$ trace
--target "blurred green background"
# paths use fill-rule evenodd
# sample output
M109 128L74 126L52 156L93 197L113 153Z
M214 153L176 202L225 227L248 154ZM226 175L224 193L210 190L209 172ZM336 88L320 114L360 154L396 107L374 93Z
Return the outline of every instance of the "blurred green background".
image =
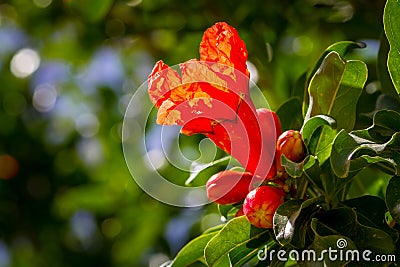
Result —
M174 256L186 242L208 227L220 222L213 205L199 208L179 208L168 206L149 197L136 185L125 164L121 143L122 121L127 104L138 86L145 81L155 62L160 59L172 66L192 58L198 58L198 47L204 30L219 21L225 21L235 27L246 44L250 60L258 74L252 76L262 90L272 108L276 109L289 97L296 80L313 65L326 47L335 42L343 40L365 41L368 46L352 55L365 60L369 67L369 89L361 96L360 112L372 111L380 89L376 82L375 64L383 28L382 14L385 1L343 0L251 0L247 1L117 0L13 0L0 2L0 266L157 266ZM182 146L197 148L198 137L181 137ZM147 167L142 164L137 164L138 171Z

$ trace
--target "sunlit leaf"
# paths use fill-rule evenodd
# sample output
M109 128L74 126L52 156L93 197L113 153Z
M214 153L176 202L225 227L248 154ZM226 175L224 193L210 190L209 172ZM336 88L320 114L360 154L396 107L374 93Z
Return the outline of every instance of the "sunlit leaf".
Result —
M290 160L285 157L286 156L282 154L281 157L281 162L282 166L284 166L287 173L292 177L296 178L301 176L303 172L303 168L305 163L308 159L308 157L307 157L301 162L297 163Z
M187 266L196 261L200 258L204 256L204 249L209 241L213 237L218 233L216 232L212 232L210 233L201 235L198 237L192 240L181 249L175 258L169 266L172 267L183 267Z
M307 113L306 119L321 114L332 116L336 120L338 129L352 130L356 119L356 107L358 100L367 78L367 68L365 62L354 60L344 61L337 52L330 52L323 60L318 70L311 80L309 85L310 103Z
M223 229L209 241L204 251L205 258L208 266L214 266L226 255L235 249L239 247L244 244L248 243L259 238L269 231L266 229L261 229L253 227L248 221L245 216L241 216L233 219L227 223Z
M242 245L236 248L229 253L229 257L232 265L233 266L241 267L242 266L246 263L254 259L256 259L259 254L259 251L264 249L266 245L269 248L271 244L272 245L276 243L271 236L269 232L266 232L258 238Z
M307 146L309 154L317 157L320 165L321 165L330 157L332 145L337 132L337 130L333 129L331 125L323 125L313 129L309 132L308 129L306 132ZM309 134L312 134L310 138Z
M331 117L324 115L317 115L307 120L303 125L300 131L302 135L303 140L306 145L307 146L314 133L319 127L324 126L329 126L334 129L336 126L336 121Z
M383 19L384 23L384 29L388 40L390 45L390 50L388 56L387 62L389 73L391 77L393 84L396 89L398 94L400 94L400 72L399 68L400 64L400 19L399 21L400 13L400 2L396 0L388 0L385 6Z
M366 44L362 42L344 41L340 41L329 46L323 53L320 57L314 68L310 73L310 78L316 73L319 67L322 63L325 57L331 52L335 52L337 53L343 58L351 51L358 48L365 48Z
M338 53L342 58L345 58L346 54L347 54L354 49L361 48L365 48L366 44L361 42L345 41L340 41L329 46L323 53L320 57L312 70L307 73L307 76L306 87L308 87L312 78L318 70L320 66L325 58L329 53L334 52ZM309 95L307 94L307 90L305 90L303 101L303 112L305 118L309 107Z
M218 205L218 210L221 215L222 216L227 219L228 219L230 212L231 214L233 210L235 212L239 209L237 208L233 205Z

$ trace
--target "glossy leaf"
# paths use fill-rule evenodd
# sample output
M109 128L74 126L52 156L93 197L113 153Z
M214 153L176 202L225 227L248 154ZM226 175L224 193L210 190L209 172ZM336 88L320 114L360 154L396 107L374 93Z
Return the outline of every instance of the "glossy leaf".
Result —
M315 251L316 257L318 260L321 255L323 260L313 261L306 261L300 262L300 266L335 266L340 267L351 261L351 259L346 259L344 256L342 260L338 257L336 260L329 257L327 253L322 253L322 251L330 249L337 249L338 240L342 240L346 246L341 249L343 251L343 255L346 255L346 252L350 250L356 250L357 248L353 241L348 237L337 234L324 235L319 233L320 228L324 227L318 220L314 218L311 223L311 228L314 234L314 239L312 243L308 249ZM311 257L314 254L307 254Z
M323 125L313 130L311 137L307 137L308 144L307 145L308 152L309 154L317 157L320 165L322 165L325 161L329 159L331 152L333 142L335 137L337 133L336 129L334 129L329 125Z
M316 217L321 224L319 227L318 234L323 236L335 234L345 236L351 239L355 244L359 250L364 250L368 249L377 254L392 254L395 250L395 246L394 241L389 234L379 229L363 225L359 223L355 210L345 207L347 208L339 208L333 209L320 213Z
M377 72L382 92L385 94L398 98L398 94L393 84L389 73L387 61L388 61L388 56L390 48L390 47L389 43L385 34L383 34L380 40L380 46L378 54L377 67Z
M249 261L255 258L256 258L259 253L259 251L264 249L265 246L269 247L271 244L275 244L276 243L271 236L269 231L267 231L258 238L242 245L236 248L229 253L229 257L232 265L233 266L241 267L242 266Z
M315 74L322 63L325 57L331 52L335 52L337 53L343 58L351 51L354 49L361 48L365 48L366 44L362 42L344 41L340 41L329 46L324 52L319 59L314 68L310 73L310 77L311 77Z
M286 158L285 155L281 155L281 165L285 167L285 171L292 177L296 178L301 176L303 172L303 168L305 161L309 158L305 158L302 162L298 163L292 161Z
M192 240L181 249L175 258L169 266L172 267L183 267L187 266L191 264L199 259L204 256L204 249L209 241L218 233L216 232L209 232L211 233L204 234Z
M365 167L371 164L380 163L384 164L389 172L397 173L398 171L396 162L392 159L383 157L386 153L390 153L390 147L400 147L400 134L398 133L394 134L388 142L380 144L375 143L370 140L361 138L347 133L346 131L342 130L335 138L330 160L333 170L338 177L343 178L348 176L351 162L357 158L359 168L364 166Z
M280 206L277 210L274 216L274 232L276 239L281 245L285 245L290 244L298 248L303 248L306 244L306 235L310 220L315 213L319 211L323 202L323 198L315 198L303 201L296 199L287 201Z
M303 125L300 131L302 135L303 139L303 140L306 145L307 146L315 131L320 127L325 126L329 126L334 129L336 128L336 121L331 117L324 115L317 115L307 120Z
M390 180L386 193L386 203L390 213L393 219L398 223L400 223L400 178L399 176L395 176Z
M400 64L400 19L399 21L400 13L400 2L396 0L388 0L385 6L383 19L384 23L384 29L388 40L390 45L390 50L388 56L387 62L389 73L391 77L393 84L396 89L398 94L400 94L400 72L399 68Z
M236 218L235 218L228 222L221 231L218 232L209 242L205 248L204 253L206 262L208 266L216 266L221 259L229 253L240 246L258 238L259 238L269 230L256 228L250 224L245 216L241 216Z
M370 195L366 195L360 197L349 199L343 202L343 204L354 209L357 214L357 218L360 223L366 226L377 228L383 230L389 234L394 239L392 240L397 240L399 236L399 233L388 226L385 220L385 216L387 208L385 202L382 198L375 196Z
M233 211L236 212L237 210L237 208L233 205L219 205L218 203L218 210L221 216L222 216L226 219L228 219L229 215L233 213Z
M361 42L345 41L340 41L329 46L323 53L318 60L314 67L307 75L306 87L308 87L310 83L311 78L313 77L320 67L323 61L328 54L332 52L336 52L337 53L343 58L351 51L354 49L361 48L365 48L366 44ZM309 96L307 92L307 90L306 89L304 93L303 104L303 111L304 117L306 117L308 108L309 108Z
M318 70L311 80L309 85L310 103L307 113L306 119L321 114L332 116L336 120L338 129L345 129L349 131L353 129L356 117L356 107L358 100L367 78L367 68L364 62L352 60L350 61L344 61L337 52L330 52L322 62Z

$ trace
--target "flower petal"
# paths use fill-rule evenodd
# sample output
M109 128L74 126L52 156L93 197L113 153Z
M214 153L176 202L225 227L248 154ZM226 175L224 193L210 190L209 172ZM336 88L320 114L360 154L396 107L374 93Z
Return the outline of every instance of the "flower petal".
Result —
M164 101L169 98L169 95L172 89L176 87L181 84L181 78L178 73L178 72L173 69L164 63L160 59L155 65L151 73L148 78L148 91L150 99L158 109Z
M245 44L241 39L236 29L224 22L219 22L206 30L200 44L200 60L205 61L216 62L233 67L234 68L249 76L249 72L246 65L248 54Z

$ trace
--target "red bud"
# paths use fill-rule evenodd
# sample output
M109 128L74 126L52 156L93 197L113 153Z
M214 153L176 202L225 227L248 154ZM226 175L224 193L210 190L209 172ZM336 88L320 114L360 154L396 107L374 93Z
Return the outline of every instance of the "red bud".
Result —
M282 170L283 168L281 164L281 155L283 155L288 159L294 162L301 162L305 158L307 154L307 150L305 145L302 139L302 137L299 131L292 130L288 130L280 135L277 141L276 148L276 159L277 167L278 171Z
M231 204L239 202L243 200L251 189L250 187L253 176L250 172L242 172L226 170L215 174L207 181L206 185L208 198L212 201L222 205Z
M251 224L257 227L262 228L272 228L273 224L273 217L276 210L284 201L285 195L284 191L278 188L269 186L260 186L249 193L246 197L243 205L243 209L244 213Z

